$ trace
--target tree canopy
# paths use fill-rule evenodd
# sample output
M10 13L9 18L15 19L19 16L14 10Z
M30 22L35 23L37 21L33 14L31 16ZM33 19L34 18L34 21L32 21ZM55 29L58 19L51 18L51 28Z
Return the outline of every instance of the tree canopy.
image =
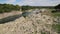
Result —
M55 5L55 9L60 9L60 5L59 3L56 7Z
M19 5L7 4L0 4L0 13L9 12L13 10L16 10L14 11L19 10L20 10L20 6Z

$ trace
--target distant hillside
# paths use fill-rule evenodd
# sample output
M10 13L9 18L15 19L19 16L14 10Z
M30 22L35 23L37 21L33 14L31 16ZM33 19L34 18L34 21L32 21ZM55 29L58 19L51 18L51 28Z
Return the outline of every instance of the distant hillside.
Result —
M55 6L33 6L25 5L27 6L22 6L22 10L25 11L25 10L34 9L39 8L37 9L45 8L50 9L54 9Z
M16 10L14 11L19 10L20 10L20 6L19 5L7 4L0 4L0 13L9 12L13 10Z

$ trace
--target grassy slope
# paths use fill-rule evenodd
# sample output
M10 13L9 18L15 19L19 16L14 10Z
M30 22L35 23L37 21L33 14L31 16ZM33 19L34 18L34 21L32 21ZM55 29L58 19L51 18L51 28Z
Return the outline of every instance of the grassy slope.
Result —
M52 26L54 30L56 30L59 34L60 32L60 24L55 24L57 25L53 24Z
M57 13L53 13L53 17L54 15L56 18L56 16L60 17L60 12L55 12Z
M60 33L60 23L58 24L55 25L55 24L52 26L54 29L55 30L59 33ZM60 12L55 12L57 13L52 13L54 17L58 17L56 16L60 17Z

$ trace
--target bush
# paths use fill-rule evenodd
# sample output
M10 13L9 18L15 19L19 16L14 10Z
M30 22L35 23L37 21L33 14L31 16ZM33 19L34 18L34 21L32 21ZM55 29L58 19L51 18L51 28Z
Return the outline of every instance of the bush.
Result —
M58 11L54 10L51 12L54 13Z
M16 10L20 10L20 6L19 5L7 4L0 4L0 13L9 12L13 10L18 11Z

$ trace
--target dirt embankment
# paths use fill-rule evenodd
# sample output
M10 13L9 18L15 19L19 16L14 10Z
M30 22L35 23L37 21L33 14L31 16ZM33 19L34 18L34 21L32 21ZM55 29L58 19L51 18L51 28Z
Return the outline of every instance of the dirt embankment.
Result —
M23 12L19 11L10 11L12 12L4 13L0 14L0 19L10 16L17 15L17 14L21 14Z

